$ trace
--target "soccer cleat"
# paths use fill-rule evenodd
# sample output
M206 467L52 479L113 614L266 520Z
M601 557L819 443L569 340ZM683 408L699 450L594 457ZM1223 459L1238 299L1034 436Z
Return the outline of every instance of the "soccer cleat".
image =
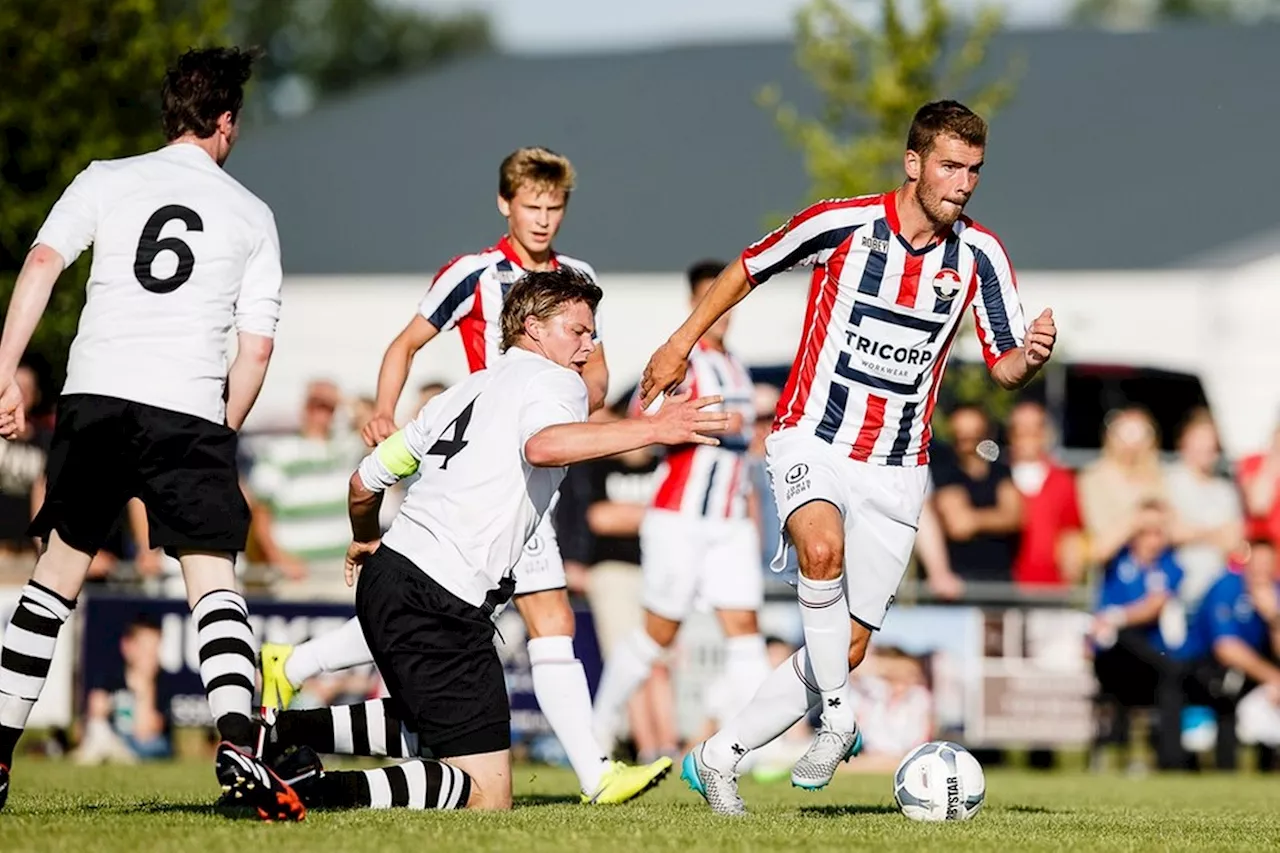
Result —
M261 647L259 658L259 666L262 677L262 706L282 710L287 709L295 693L295 689L285 674L285 664L294 651L294 646L286 644L264 643Z
M0 810L2 810L7 802L10 786L10 773L9 768L5 765L0 764Z
M621 804L631 801L659 784L672 769L673 763L670 758L663 757L647 765L633 766L617 761L613 762L605 773L598 789L593 795L582 794L582 802L590 804Z
M270 768L280 780L293 789L308 808L314 807L320 804L319 780L323 775L323 764L318 754L310 746L289 746L270 763Z
M792 786L809 790L820 790L830 783L839 764L859 754L864 743L861 733L856 724L852 732L840 732L824 727L820 728L809 748L794 766L791 776Z
M306 807L294 789L263 763L242 749L224 741L218 747L216 761L216 773L224 793L221 803L253 808L263 821L302 821L306 814Z
M704 747L700 742L683 759L681 778L689 785L690 789L702 796L716 814L731 816L746 816L745 805L738 793L736 776L718 771L710 767L703 762L700 754Z

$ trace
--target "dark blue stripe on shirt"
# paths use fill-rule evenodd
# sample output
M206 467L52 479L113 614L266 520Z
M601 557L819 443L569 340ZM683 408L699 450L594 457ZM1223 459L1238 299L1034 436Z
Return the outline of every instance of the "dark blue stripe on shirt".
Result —
M816 430L816 434L828 443L833 443L836 434L843 421L849 392L848 387L840 383L832 382L830 388L826 408L823 417Z
M872 295L878 295L886 267L887 253L876 249L871 249L868 253L868 257L858 289L859 294ZM877 219L874 224L872 235L876 240L887 246L887 242L890 236L890 230L886 219Z
M1000 281L988 256L979 249L973 248L982 298L996 347L1000 354L1017 347L1017 343L1013 336L1002 294Z
M477 284L485 268L481 268L470 274L455 285L445 299L427 319L436 328L442 330L447 327L454 314L466 299L475 293Z
M891 465L900 466L904 464L904 457L909 445L912 427L914 423L917 406L916 402L909 402L904 405L899 424L898 432L887 460L887 464Z

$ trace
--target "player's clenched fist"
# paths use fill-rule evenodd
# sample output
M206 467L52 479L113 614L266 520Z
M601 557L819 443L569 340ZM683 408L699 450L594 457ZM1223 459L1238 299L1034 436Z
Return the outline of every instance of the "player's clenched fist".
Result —
M375 540L368 542L354 541L349 547L344 562L344 571L346 583L350 587L354 586L367 558L375 552L380 545L380 540Z
M361 434L364 441L369 447L375 447L396 432L397 428L393 419L383 415L375 415L363 428Z
M1053 317L1052 309L1046 308L1041 313L1030 325L1025 340L1026 360L1029 366L1037 368L1043 366L1050 358L1056 339L1056 327Z
M731 414L723 411L711 412L707 408L724 402L721 396L709 396L692 399L689 391L666 397L658 412L652 418L654 426L658 428L657 443L672 445L693 443L717 446L720 441L711 434L726 432L730 424Z
M683 381L687 370L689 353L668 341L653 354L644 371L640 386L641 397L643 406L648 407L659 394L676 387Z
M12 439L17 437L25 431L25 402L19 385L11 379L0 393L0 437Z

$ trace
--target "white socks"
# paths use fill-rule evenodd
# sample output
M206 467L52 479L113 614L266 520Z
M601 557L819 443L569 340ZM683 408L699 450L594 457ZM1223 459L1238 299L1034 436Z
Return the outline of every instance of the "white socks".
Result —
M662 649L643 628L638 628L617 644L606 661L595 699L594 733L599 742L610 750L624 723L630 698L649 677L653 666L662 653Z
M308 679L323 673L339 672L348 668L373 663L373 657L358 620L353 617L337 629L314 637L296 646L285 663L285 673L290 683L296 687Z
M832 730L851 732L856 724L848 681L849 671L848 658L851 641L851 627L842 576L831 580L814 580L800 574L798 586L798 596L808 659L822 698L822 715L824 724Z
M728 691L724 702L719 706L723 713L722 721L734 717L748 704L770 672L764 636L757 634L725 638L724 643L725 660L724 667L724 682Z
M764 746L788 730L807 714L821 698L803 647L769 674L746 706L705 743L703 759L712 768L725 773L733 773L741 759L750 751Z
M584 670L574 651L572 638L568 636L552 636L530 639L527 644L535 695L540 708L563 747L585 793L594 794L599 787L604 773L609 766L608 757L597 742L593 733L591 697Z

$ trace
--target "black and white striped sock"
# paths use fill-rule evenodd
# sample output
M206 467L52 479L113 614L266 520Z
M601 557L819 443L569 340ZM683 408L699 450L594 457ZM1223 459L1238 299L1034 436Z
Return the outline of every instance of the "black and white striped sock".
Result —
M247 618L247 604L240 594L231 590L217 590L204 595L191 609L197 628L201 679L204 683L214 721L222 739L241 747L252 748L256 741L256 729L250 720L254 687L256 654L253 637Z
M419 810L452 810L465 808L470 797L471 779L466 773L448 764L428 759L418 759L374 770L325 772L319 783L324 806L332 808L405 808Z
M54 653L58 633L76 604L33 580L24 587L20 599L3 636L3 649L0 653L0 765L10 766L16 744L25 726L31 710L42 691Z
M374 699L358 704L294 711L285 711L279 714L271 731L270 739L273 749L282 750L287 747L306 745L322 754L336 754L360 756L405 758L417 756L418 740L416 733L411 732L403 725L404 714L398 703L390 699Z

